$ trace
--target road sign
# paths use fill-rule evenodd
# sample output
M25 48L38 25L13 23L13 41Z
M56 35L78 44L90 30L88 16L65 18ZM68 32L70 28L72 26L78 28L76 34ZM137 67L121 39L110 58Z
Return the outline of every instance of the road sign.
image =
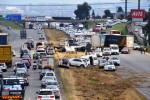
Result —
M143 21L143 17L144 19L146 14L145 10L140 10L142 9L138 10L140 9L131 9L131 13L130 14L133 22L134 21L138 21L136 22L141 21Z
M6 20L9 21L21 21L21 15L19 14L8 14L10 15L6 15Z
M131 10L131 18L145 18L145 14L146 14L145 10L132 9Z

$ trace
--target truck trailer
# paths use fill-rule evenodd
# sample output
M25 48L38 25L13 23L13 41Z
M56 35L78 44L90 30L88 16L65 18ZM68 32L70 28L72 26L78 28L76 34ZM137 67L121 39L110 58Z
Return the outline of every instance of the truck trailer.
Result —
M7 45L8 43L8 33L0 33L0 45Z
M9 45L0 45L0 63L6 63L7 67L11 67L12 65L12 47Z

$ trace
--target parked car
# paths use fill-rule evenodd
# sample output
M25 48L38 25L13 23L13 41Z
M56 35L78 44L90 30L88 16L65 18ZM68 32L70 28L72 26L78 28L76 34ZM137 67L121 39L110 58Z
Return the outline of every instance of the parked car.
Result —
M129 54L130 52L129 48L125 47L121 50L122 55L123 54Z
M120 59L118 57L114 56L111 58L111 59L114 64L115 65L120 66Z
M46 89L51 89L54 93L56 99L60 98L60 91L58 86L56 85L48 85L47 84Z
M141 46L137 44L135 44L134 43L133 50L140 50L141 48Z
M50 89L40 89L40 91L36 93L38 94L37 100L55 100L55 96L53 91Z
M72 66L83 67L87 67L88 65L86 61L82 59L74 58L70 59L69 60L69 64Z
M102 59L100 60L99 61L99 68L104 68L105 64L107 61L106 59Z
M4 72L8 71L7 70L7 65L4 63L0 63L0 70Z
M57 66L62 67L69 68L69 60L65 58L61 58L63 59L59 59L59 65Z
M96 57L102 57L103 53L99 50L95 50L94 53L96 55L98 56Z
M115 71L115 66L113 62L111 61L109 61L105 63L104 70L109 71L110 70L111 71Z

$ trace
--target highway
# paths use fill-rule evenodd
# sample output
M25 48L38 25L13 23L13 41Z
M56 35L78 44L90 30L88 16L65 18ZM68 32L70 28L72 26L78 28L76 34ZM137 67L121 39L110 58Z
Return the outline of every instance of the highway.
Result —
M37 96L36 91L37 93L40 89L40 87L41 83L39 79L39 74L40 70L32 70L32 67L30 67L29 72L29 76L30 74L29 79L30 85L26 87L25 98L24 100L36 100L37 98ZM20 57L20 47L23 43L27 42L27 39L20 39L20 34L19 32L21 31L17 30L7 30L7 28L2 26L0 26L1 29L7 31L5 32L9 33L9 43L16 52L16 57L13 58L13 67L16 61L20 61L22 59L18 58ZM39 40L39 35L37 34L37 30L28 29L27 31L27 35L28 37L32 37L34 39L34 43L38 42ZM65 100L65 96L64 95L62 83L60 80L59 76L56 72L56 77L58 77L58 82L60 85L60 92L62 92L61 98L62 97L60 100ZM7 72L4 73L4 76L14 75L13 68L12 66L11 68L9 68ZM41 33L44 34L45 34L43 29L42 31L41 29ZM32 54L34 50L31 50L31 54ZM44 40L44 42L47 42L47 40Z
M139 51L132 51L131 54L121 54L119 55L121 63L120 67L119 65L119 70L116 72L119 74L124 78L128 78L132 81L136 83L135 84L137 88L137 90L141 93L146 97L147 97L148 100L150 100L150 55L148 54L141 54L141 52Z

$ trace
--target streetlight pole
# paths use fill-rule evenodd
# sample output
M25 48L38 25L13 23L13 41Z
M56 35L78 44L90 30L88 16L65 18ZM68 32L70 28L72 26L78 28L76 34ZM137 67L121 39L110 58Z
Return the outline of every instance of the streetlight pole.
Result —
M125 0L125 18L127 18L127 0Z
M138 0L138 9L140 9L140 0Z

